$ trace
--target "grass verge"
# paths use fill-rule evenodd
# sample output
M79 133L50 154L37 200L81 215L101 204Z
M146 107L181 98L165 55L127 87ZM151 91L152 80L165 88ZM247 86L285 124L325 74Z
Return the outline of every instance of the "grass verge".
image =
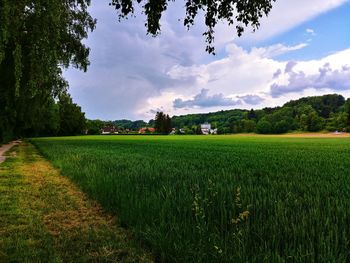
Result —
M65 177L61 176L59 172L52 167L50 163L40 156L34 147L28 143L22 143L21 145L13 148L5 162L0 165L0 262L152 262L150 255L141 249L139 244L134 241L126 230L119 227L115 218L105 214L101 209L99 205L87 199L85 195Z

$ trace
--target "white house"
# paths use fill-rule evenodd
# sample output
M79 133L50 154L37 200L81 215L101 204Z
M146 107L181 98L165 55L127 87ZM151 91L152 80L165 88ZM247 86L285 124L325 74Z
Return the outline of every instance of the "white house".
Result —
M213 134L217 134L217 129L213 129L211 128L211 124L209 123L203 123L205 124L201 124L201 128L202 134L206 135Z
M202 134L206 135L210 134L211 128L211 124L210 124L206 122L207 123L201 124L201 128Z

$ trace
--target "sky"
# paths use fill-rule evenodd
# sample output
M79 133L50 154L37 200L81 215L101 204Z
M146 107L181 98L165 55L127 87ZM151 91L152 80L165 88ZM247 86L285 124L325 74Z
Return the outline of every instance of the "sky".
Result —
M117 12L108 5L109 0L94 0L89 10L92 16L97 19L97 28L84 43L91 48L90 59L91 64L86 73L70 68L64 72L64 77L69 81L71 94L74 101L80 105L89 119L113 120L123 119L146 120L152 119L157 111L163 111L171 116L198 113L212 112L237 108L246 109L279 106L290 100L306 96L312 96L335 93L342 94L345 98L350 98L350 30L348 19L350 11L350 0L277 0L269 16L261 20L261 27L255 32L248 28L242 37L236 37L235 28L222 23L217 26L215 37L216 56L205 53L206 42L202 34L205 30L202 18L198 17L194 26L188 31L181 22L185 14L184 1L179 0L169 3L169 7L161 21L161 34L155 38L146 34L145 17L137 10L136 17L118 22Z

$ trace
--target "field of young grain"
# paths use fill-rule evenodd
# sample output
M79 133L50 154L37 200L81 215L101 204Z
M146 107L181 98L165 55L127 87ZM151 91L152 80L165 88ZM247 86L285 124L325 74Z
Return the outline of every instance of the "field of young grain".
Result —
M105 209L118 215L123 225L131 228L152 250L159 261L166 262L348 262L350 258L350 138L301 138L213 136L92 136L88 137L46 138L32 140L42 153L58 167L92 198L100 202Z

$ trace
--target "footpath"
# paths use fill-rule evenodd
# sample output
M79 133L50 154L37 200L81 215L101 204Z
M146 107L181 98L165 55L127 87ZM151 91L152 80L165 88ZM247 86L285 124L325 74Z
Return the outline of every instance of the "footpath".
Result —
M10 150L13 146L17 145L22 141L18 140L16 141L14 141L8 144L2 145L0 148L0 163L4 162L6 158L4 155L6 152Z

